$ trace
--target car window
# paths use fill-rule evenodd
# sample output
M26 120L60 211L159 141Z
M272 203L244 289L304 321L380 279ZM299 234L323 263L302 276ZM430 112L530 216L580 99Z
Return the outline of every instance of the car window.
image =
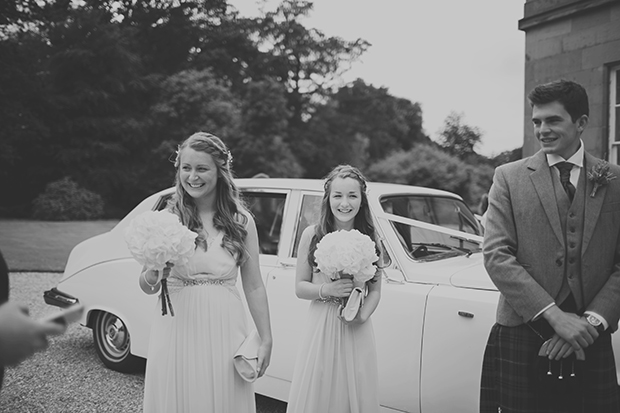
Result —
M303 194L301 208L296 227L295 240L292 257L297 257L297 252L301 236L304 230L309 226L318 223L318 219L320 215L320 211L322 196L317 195Z
M415 226L390 220L390 222L399 238L401 245L410 257L417 260L428 261L446 258L478 251L480 250L480 244L474 241L469 241L465 239L441 232Z
M260 254L277 255L280 238L284 208L286 199L286 195L281 193L274 193L254 192L248 191L243 193L243 197L248 207L254 216L258 233Z
M160 197L155 206L155 211L160 211L165 209L167 205L173 194L174 193L169 193Z
M405 196L396 196L386 197L381 200L381 204L384 211L396 215L468 233L477 235L481 235L481 229L474 215L469 209L465 203L459 200L447 197L429 196L407 195Z

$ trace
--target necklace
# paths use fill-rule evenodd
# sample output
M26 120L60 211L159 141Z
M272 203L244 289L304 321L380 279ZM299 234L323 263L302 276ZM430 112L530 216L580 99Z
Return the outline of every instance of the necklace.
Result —
M217 235L211 235L207 230L203 228L204 236L205 250L210 249Z

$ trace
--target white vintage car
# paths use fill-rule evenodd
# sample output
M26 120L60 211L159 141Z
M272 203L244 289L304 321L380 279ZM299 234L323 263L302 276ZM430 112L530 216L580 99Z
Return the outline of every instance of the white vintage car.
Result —
M369 201L386 255L381 303L372 317L377 343L381 405L384 412L477 412L482 359L486 341L495 317L498 293L483 267L481 250L482 230L478 221L460 197L449 192L404 185L369 183ZM97 353L107 367L120 371L130 371L143 364L147 353L150 325L157 297L144 294L137 285L141 267L131 256L124 241L124 229L135 216L145 211L162 209L173 192L171 187L144 200L109 232L89 239L76 246L71 253L63 276L57 287L44 293L47 304L65 307L78 301L86 307L81 323L92 330ZM296 255L300 236L305 227L317 221L324 182L316 180L255 178L236 181L256 219L260 241L262 274L268 295L274 340L272 360L265 376L256 382L256 392L280 400L287 400L297 350L309 303L296 297L294 290ZM614 336L614 348L619 355L620 343Z

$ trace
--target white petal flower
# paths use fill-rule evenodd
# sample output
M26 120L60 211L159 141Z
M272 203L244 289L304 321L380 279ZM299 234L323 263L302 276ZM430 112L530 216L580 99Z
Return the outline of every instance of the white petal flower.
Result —
M167 211L147 211L135 217L129 224L125 231L125 239L130 252L137 261L148 269L161 270L170 262L176 265L186 265L188 261L195 252L195 239L197 235L182 224L177 216Z
M373 263L377 261L378 257L376 253L375 244L370 237L356 230L346 231L342 230L329 233L324 236L318 244L315 253L315 257L318 269L323 272L333 277L340 272L353 275L356 282L365 282L371 279L377 270Z

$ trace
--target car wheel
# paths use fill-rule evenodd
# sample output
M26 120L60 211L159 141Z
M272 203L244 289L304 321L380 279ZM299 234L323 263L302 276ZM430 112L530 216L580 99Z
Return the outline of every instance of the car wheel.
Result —
M98 312L95 316L93 331L93 337L97 354L106 367L119 372L128 373L137 371L144 368L145 360L130 353L130 335L128 329L121 319L113 314L105 312Z

